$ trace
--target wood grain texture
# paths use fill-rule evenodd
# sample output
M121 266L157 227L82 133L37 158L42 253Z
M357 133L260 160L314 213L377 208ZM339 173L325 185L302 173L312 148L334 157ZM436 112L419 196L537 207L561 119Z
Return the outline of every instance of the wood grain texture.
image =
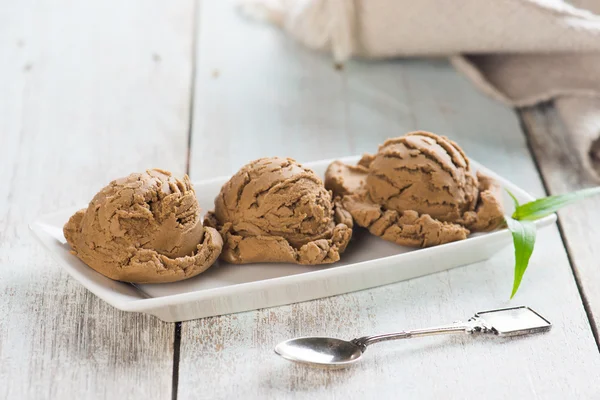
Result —
M573 124L569 130L552 104L528 109L522 112L522 117L531 142L531 146L550 194L561 194L587 187L600 185L600 178L587 151L589 144L594 138L584 137L581 132L592 132L592 129L578 129ZM600 345L598 334L600 330L600 269L598 265L600 250L597 245L600 234L600 197L593 197L559 211L559 221L572 263L597 341ZM598 122L581 119L581 123L594 123L600 127ZM597 107L593 112L597 113Z
M116 177L157 166L179 173L185 172L190 89L193 3L186 0L171 4L158 1L86 1L21 1L3 3L0 19L0 166L5 180L0 200L0 399L85 398L168 398L171 394L174 326L145 315L123 313L104 303L67 276L33 239L26 226L39 215L70 206L86 204L100 188Z
M293 305L183 323L179 375L179 398L239 398L475 398L498 399L531 398L592 398L599 397L600 359L557 228L553 227L539 234L537 248L516 300L508 302L512 281L512 255L509 249L486 262L380 288ZM204 1L201 8L191 167L193 180L232 173L249 160L268 155L292 156L303 162L376 150L383 139L414 129L429 129L455 138L471 156L539 196L545 193L514 112L478 93L465 79L455 73L445 61L351 62L338 72L326 55L311 53L268 26L244 20L235 13L230 2ZM272 351L277 342L296 336L327 335L350 339L357 336L434 325L469 316L481 309L520 304L531 305L555 323L554 329L546 335L502 341L469 337L417 339L374 346L354 369L333 371L313 370L281 360Z

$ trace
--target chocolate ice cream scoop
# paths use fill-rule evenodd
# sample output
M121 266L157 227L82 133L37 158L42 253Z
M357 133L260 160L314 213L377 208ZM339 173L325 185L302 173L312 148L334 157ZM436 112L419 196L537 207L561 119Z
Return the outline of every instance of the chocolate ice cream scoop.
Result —
M222 250L222 240L216 229L203 227L200 218L200 210L195 193L187 175L181 180L175 178L167 171L153 169L143 173L135 173L123 178L113 181L94 197L87 208L80 210L73 215L64 227L64 234L74 253L91 268L112 279L135 283L149 283L172 282L189 278L203 272L215 262Z
M388 140L381 145L375 155L365 155L356 166L349 166L337 161L331 164L326 173L326 187L343 198L343 206L349 210L358 225L369 228L372 233L399 244L411 246L429 246L467 238L470 231L487 231L495 229L503 223L503 214L499 186L490 178L480 173L475 174L471 168L469 159L458 145L447 138L428 132L411 132L404 136Z
M215 200L215 210L206 216L206 224L219 230L225 242L222 258L228 262L240 264L256 262L283 262L303 264L318 264L331 263L339 260L351 237L352 218L332 197L331 193L326 190L321 180L312 170L303 167L292 159L276 158L263 158L252 162L243 167L224 185Z

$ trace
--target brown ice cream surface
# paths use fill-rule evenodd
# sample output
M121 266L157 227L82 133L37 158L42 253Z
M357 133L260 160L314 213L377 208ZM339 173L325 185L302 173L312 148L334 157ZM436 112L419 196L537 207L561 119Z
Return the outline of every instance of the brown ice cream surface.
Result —
M326 187L342 198L343 206L349 211L358 225L368 228L373 234L402 245L425 247L465 239L471 231L490 231L500 226L504 221L500 188L494 180L481 173L474 174L468 158L457 144L447 138L432 133L418 131L401 137L388 140L381 145L375 155L365 155L356 166L346 165L338 161L331 164L326 173Z
M174 178L168 171L155 169L135 174L113 181L94 197L87 208L80 210L73 215L64 227L64 234L75 255L93 269L112 279L135 283L151 283L172 282L190 278L204 271L214 263L222 250L222 240L216 229L203 227L200 217L200 210L195 193L187 175L182 180Z
M221 257L227 262L239 264L258 262L281 262L303 264L321 264L332 263L339 260L351 237L352 229L352 218L325 188L322 181L312 170L303 167L291 159L273 157L256 160L244 166L224 185L215 200L215 210L205 217L206 225L219 229L225 243Z

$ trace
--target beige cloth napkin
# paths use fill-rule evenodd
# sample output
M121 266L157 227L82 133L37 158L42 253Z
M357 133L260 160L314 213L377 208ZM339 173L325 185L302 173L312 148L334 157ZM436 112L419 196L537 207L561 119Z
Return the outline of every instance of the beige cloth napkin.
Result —
M574 0L569 3L558 0L243 0L242 10L266 19L278 25L299 41L311 48L331 52L338 63L353 56L379 58L414 56L448 56L456 68L467 75L478 87L495 98L513 106L522 107L553 99L568 129L573 132L583 159L589 162L588 156L600 134L600 0Z

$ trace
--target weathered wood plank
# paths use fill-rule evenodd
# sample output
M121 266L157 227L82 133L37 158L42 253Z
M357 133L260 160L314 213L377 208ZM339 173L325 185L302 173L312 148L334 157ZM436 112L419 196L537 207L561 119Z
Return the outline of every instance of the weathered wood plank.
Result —
M84 289L57 266L31 236L26 225L39 215L62 208L86 203L96 191L116 177L155 166L167 168L179 173L185 173L191 66L193 2L46 1L38 2L4 2L0 18L0 164L5 184L0 196L0 383L0 398L152 398L163 399L171 396L174 326L145 315L123 313L106 304Z
M276 34L276 29L240 19L232 10L232 1L202 1L199 10L199 29L197 53L200 61L196 71L196 84L194 131L204 133L192 135L192 150L196 161L205 158L208 162L191 162L189 174L197 179L234 171L246 162L270 154L272 148L285 147L289 157L299 158L314 149L320 149L320 155L331 157L348 153L344 132L345 112L343 77L333 66L327 57L304 52L290 40ZM321 100L319 102L305 103L308 94Z
M589 145L593 138L584 137L585 129L578 129L573 124L569 130L563 122L557 110L550 103L543 106L524 110L521 114L531 142L531 146L550 194L560 194L600 184L600 178L594 167L594 161L588 153ZM575 275L581 290L591 323L596 335L596 339L600 347L600 338L597 334L600 330L600 269L598 265L600 250L597 245L600 234L600 197L593 197L585 200L574 206L559 211L559 221L568 250ZM590 119L598 112L598 108L590 107ZM595 122L582 118L582 124ZM594 132L590 128L589 133L600 134L600 130ZM571 101L578 102L577 98ZM600 106L600 101L595 105Z
M597 397L600 360L558 231L554 227L540 233L537 248L516 300L508 302L512 281L512 255L509 249L483 263L384 287L299 304L183 323L182 329L179 392L181 398L365 398L567 398L590 398ZM417 128L448 134L458 141L470 155L539 196L544 192L515 113L480 94L443 61L352 62L337 72L328 57L306 51L272 28L243 20L234 13L230 3L205 1L201 13L191 169L193 180L232 173L248 160L270 154L292 156L305 161L375 150L382 139ZM508 341L480 340L468 338L434 338L384 344L373 348L357 367L343 371L310 370L279 359L271 350L278 341L301 335L330 335L349 339L360 335L438 324L471 315L475 310L508 305L527 304L543 313L555 323L553 331L545 335Z

